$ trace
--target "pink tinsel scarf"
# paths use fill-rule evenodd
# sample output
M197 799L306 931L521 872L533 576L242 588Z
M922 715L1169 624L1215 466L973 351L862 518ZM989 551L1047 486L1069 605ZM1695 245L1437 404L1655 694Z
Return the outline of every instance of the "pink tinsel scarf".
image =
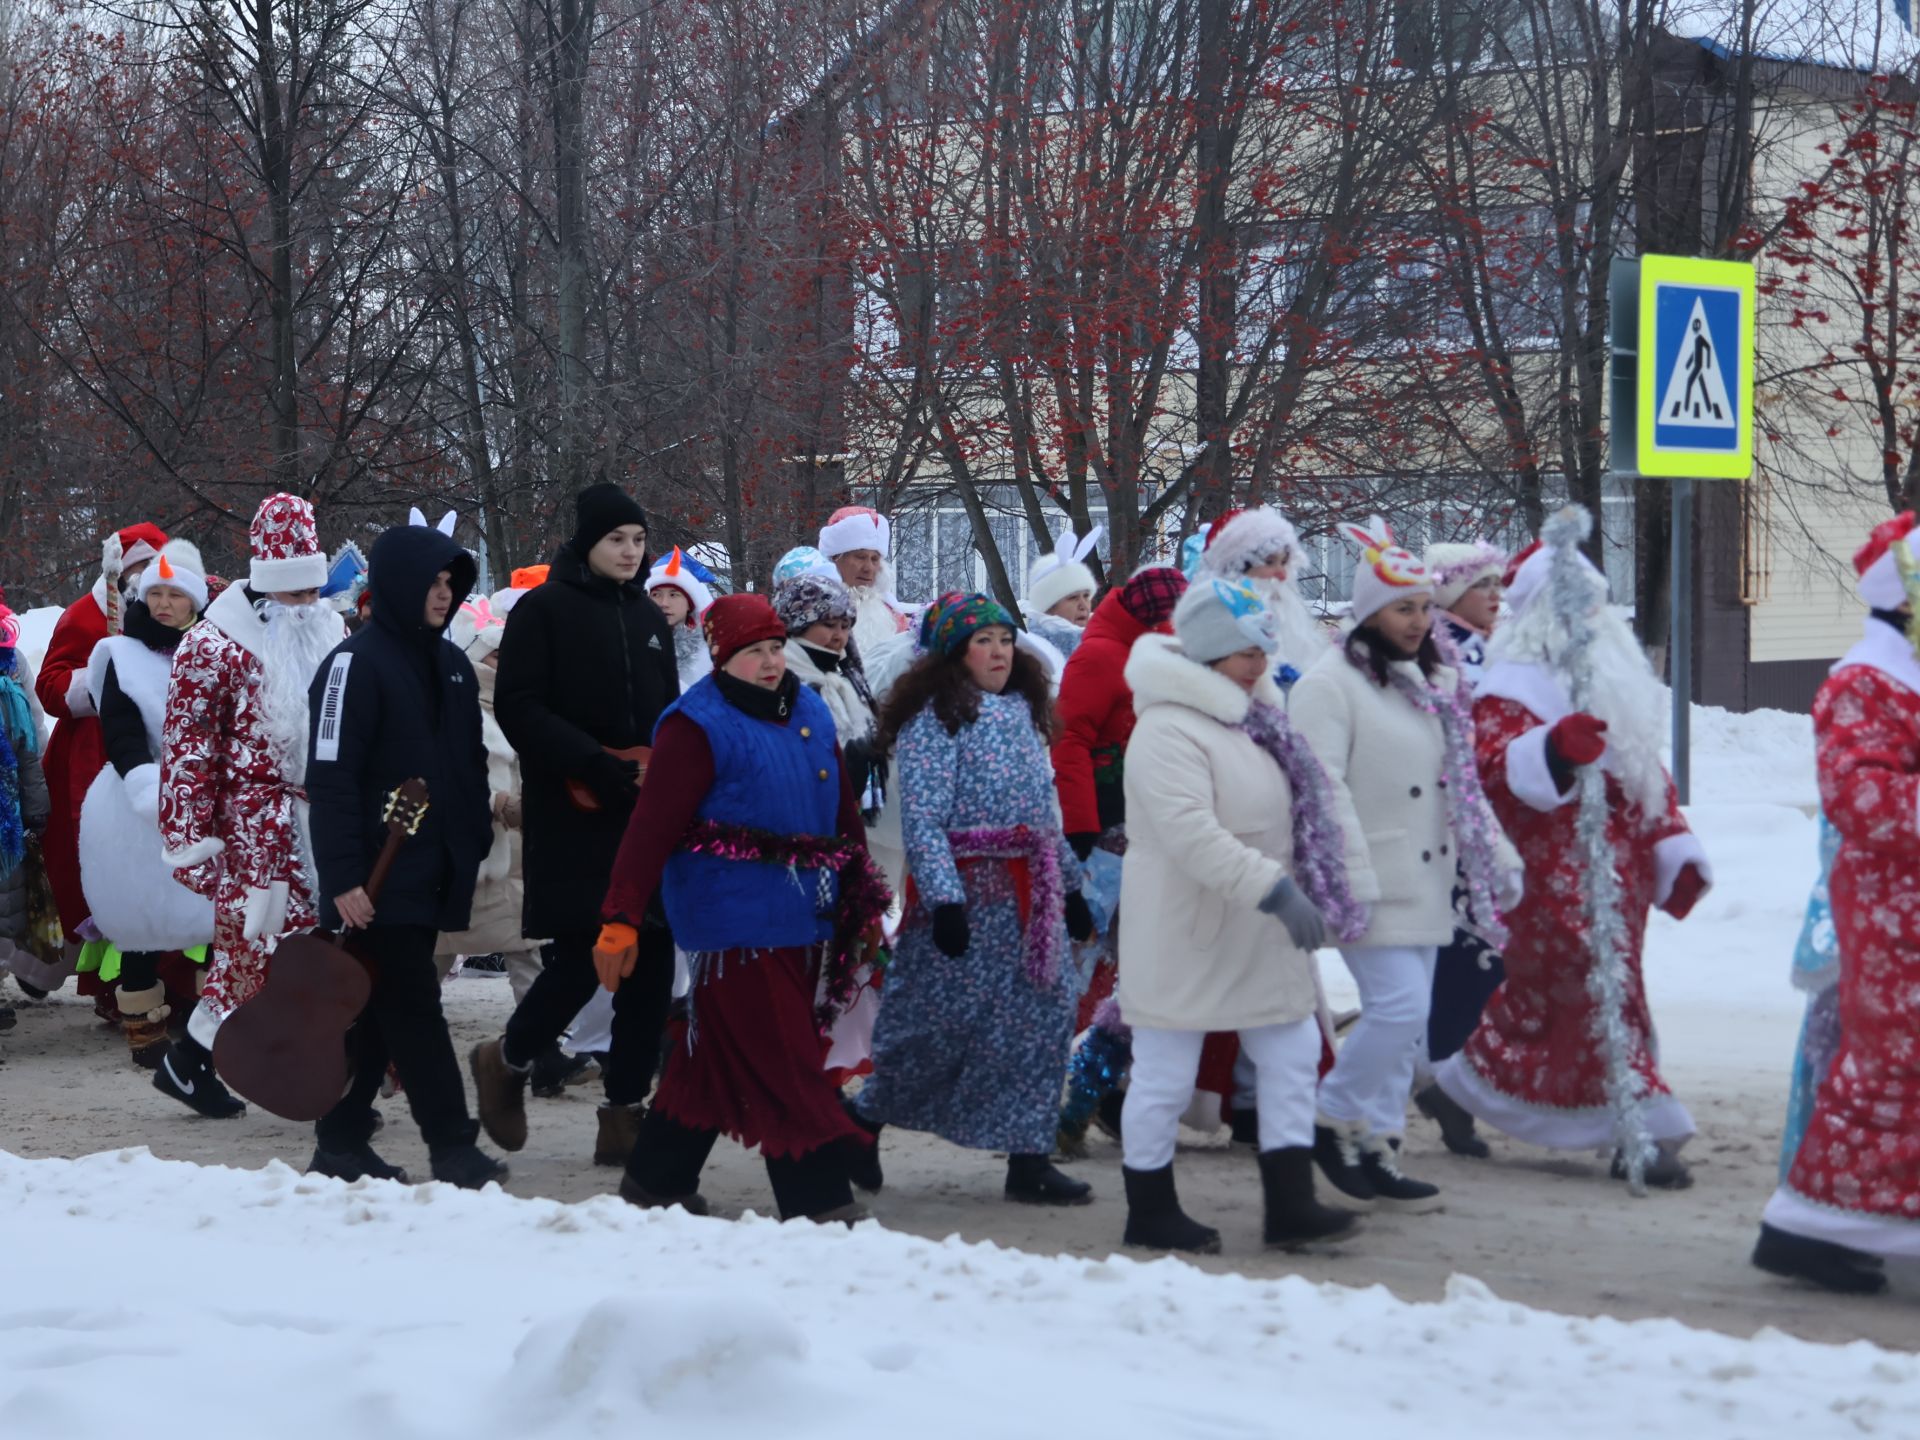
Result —
M1024 967L1029 980L1039 986L1051 986L1060 975L1061 955L1060 940L1065 898L1058 853L1060 837L1056 832L1040 832L1023 825L1008 827L983 827L949 832L948 841L955 859L1016 859L1028 862L1030 881L1030 905L1024 945Z

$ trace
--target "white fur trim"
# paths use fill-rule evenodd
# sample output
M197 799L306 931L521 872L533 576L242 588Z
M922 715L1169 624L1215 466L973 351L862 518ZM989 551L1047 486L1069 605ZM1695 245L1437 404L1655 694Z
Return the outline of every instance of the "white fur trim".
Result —
M1363 559L1356 563L1352 588L1351 615L1356 622L1363 622L1389 605L1414 596L1433 593L1433 587L1425 577L1403 583L1395 583L1381 577L1373 563ZM1396 547L1389 550L1389 554L1409 560L1414 560L1410 553Z
M1694 866L1710 890L1713 880L1712 868L1703 847L1692 833L1683 833L1670 836L1656 843L1654 847L1655 875L1655 904L1662 907L1670 898L1680 873L1689 864Z
M1555 549L1544 546L1522 563L1512 584L1507 588L1506 599L1513 612L1517 614L1537 596L1545 593L1551 573ZM1582 551L1575 553L1580 568L1596 582L1599 597L1603 600L1608 590L1608 583L1604 575Z
M89 673L86 669L72 672L64 699L70 718L77 719L97 717L98 712L89 684Z
M224 1015L214 1010L204 997L196 1006L189 1018L187 1027L189 1035L204 1048L211 1051Z
M321 588L326 584L328 565L325 554L316 553L273 559L254 558L250 563L249 584L257 594L287 593Z
M644 586L649 595L660 588L676 588L689 598L692 607L691 621L695 624L713 602L712 592L686 565L683 559L679 573L671 575L666 573L666 562L659 563L649 572Z
M1091 593L1097 588L1098 582L1091 569L1082 562L1070 560L1062 563L1051 556L1038 560L1030 573L1026 609L1030 618L1046 613L1055 605L1078 593Z
M165 989L163 985L156 983L144 990L129 990L123 985L117 986L116 1002L122 1013L153 1019L165 1019L169 1010L165 1003Z
M150 762L133 768L122 779L129 805L135 815L145 822L156 826L160 791L158 764Z
M171 571L170 577L162 579L157 561L144 570L136 582L137 597L144 602L152 589L164 584L182 591L192 598L195 615L204 611L208 602L208 585L204 575L188 567L184 561L175 562L169 555L168 560Z
M831 521L820 529L817 548L830 559L856 550L874 550L884 557L890 553L890 525L886 517L869 510L856 510Z
M1464 1051L1443 1060L1434 1070L1435 1081L1448 1095L1478 1119L1523 1142L1561 1150L1611 1150L1615 1142L1615 1121L1610 1107L1564 1108L1530 1104L1495 1089L1468 1062ZM1671 1094L1649 1098L1642 1109L1650 1139L1676 1150L1697 1131L1686 1106Z
M257 659L264 661L265 627L242 586L236 584L230 586L211 602L204 618Z
M1831 670L1836 674L1852 665L1873 668L1912 693L1920 696L1920 659L1904 636L1885 623L1869 617L1863 636Z
M1578 787L1571 787L1563 794L1555 787L1548 758L1548 737L1552 726L1543 724L1518 737L1507 746L1505 765L1507 784L1516 797L1535 810L1549 812L1571 801Z
M1245 719L1255 699L1283 709L1285 701L1270 676L1263 675L1251 694L1219 672L1186 656L1175 637L1149 633L1138 638L1130 651L1123 675L1132 692L1136 714L1156 704L1178 704L1197 711L1227 725L1236 725Z
M1199 573L1229 579L1243 578L1249 570L1288 552L1298 552L1298 540L1295 528L1280 511L1270 506L1259 506L1232 514L1224 526L1211 527L1198 564Z
M1873 609L1896 610L1908 600L1905 585L1900 574L1894 548L1890 546L1858 579L1856 589L1863 602Z
M107 669L110 663L120 690L138 707L146 728L150 753L158 754L162 747L165 703L172 669L172 653L154 651L129 636L110 636L96 644L86 668L87 689L96 712L102 696Z
M225 850L224 841L216 837L209 837L191 843L179 851L169 850L163 852L163 857L170 866L176 869L190 868L221 855Z
M1865 1253L1891 1258L1920 1257L1920 1222L1860 1211L1846 1210L1812 1201L1784 1185L1776 1190L1763 1211L1762 1221L1790 1234L1842 1245Z
M95 777L82 802L78 842L81 887L96 928L123 951L173 951L211 942L215 928L212 902L179 884L153 817L158 801L157 766L138 766L125 782L109 764ZM152 810L142 813L134 787L144 772L152 788Z
M161 552L173 566L182 565L203 576L207 573L204 559L200 550L193 542L182 537L176 537L169 539Z

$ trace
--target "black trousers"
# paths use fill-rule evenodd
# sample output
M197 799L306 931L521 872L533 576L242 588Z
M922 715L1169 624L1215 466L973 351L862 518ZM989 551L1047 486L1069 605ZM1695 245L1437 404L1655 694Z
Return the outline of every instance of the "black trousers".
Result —
M349 1085L340 1102L315 1124L318 1145L329 1150L350 1149L370 1141L375 1123L373 1105L389 1063L397 1068L411 1112L431 1153L475 1142L479 1127L469 1114L462 1075L441 1006L440 981L433 957L439 932L429 927L374 924L359 939L373 963L373 989L367 1005L347 1034Z
M673 994L674 946L670 932L657 926L640 929L636 968L613 995L612 1049L603 1066L606 1097L610 1104L633 1104L646 1100L659 1063L662 1033ZM526 1065L557 1042L599 984L592 956L597 929L560 935L543 948L543 968L506 1024L504 1054L515 1067Z
M158 964L166 952L123 951L121 955L121 967L117 985L124 990L139 991L148 989L158 982Z
M647 1113L627 1169L634 1181L651 1194L666 1199L683 1199L698 1189L701 1172L719 1135L716 1131L694 1129L666 1117L656 1109ZM783 1220L821 1215L854 1203L843 1151L831 1145L795 1157L765 1158L764 1162L777 1207Z

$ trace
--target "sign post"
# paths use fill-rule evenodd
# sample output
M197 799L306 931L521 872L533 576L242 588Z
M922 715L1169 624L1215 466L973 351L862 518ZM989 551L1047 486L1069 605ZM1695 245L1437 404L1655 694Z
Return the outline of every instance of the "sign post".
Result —
M1694 480L1750 478L1753 460L1755 270L1747 263L1646 254L1636 261L1616 262L1610 279L1613 355L1611 456L1615 474L1672 480L1669 667L1673 694L1673 774L1681 803L1690 801L1690 718L1692 683Z

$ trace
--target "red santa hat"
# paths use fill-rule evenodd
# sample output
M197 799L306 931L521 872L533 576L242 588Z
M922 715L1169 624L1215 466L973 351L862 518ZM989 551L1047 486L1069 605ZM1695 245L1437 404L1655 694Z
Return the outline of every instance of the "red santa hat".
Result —
M1199 569L1206 574L1232 579L1242 578L1253 569L1295 552L1298 547L1297 533L1291 523L1271 505L1229 511L1214 522L1207 532Z
M167 546L169 537L155 525L143 521L117 531L121 552L121 563L124 569L153 559Z
M1381 517L1374 516L1367 525L1348 523L1340 527L1347 538L1358 546L1361 552L1356 564L1352 589L1351 613L1356 622L1364 622L1386 606L1414 595L1432 592L1433 584L1421 559L1395 543L1390 529Z
M669 555L654 567L648 576L645 587L649 595L663 588L677 589L686 596L690 604L690 613L686 623L690 626L697 626L699 618L714 601L711 592L684 563L681 549L676 546Z
M836 510L819 532L818 549L830 559L853 551L874 550L884 557L890 553L890 526L887 518L869 507L849 506Z
M1896 610L1909 599L1894 546L1896 542L1910 546L1910 535L1916 524L1915 512L1907 511L1875 527L1865 544L1854 554L1853 563L1857 577L1857 594L1871 609Z
M189 543L174 541L165 546L156 560L143 571L137 583L137 598L144 602L152 589L164 586L178 590L190 597L196 615L204 612L209 602L209 588L207 579L197 566L190 565L185 556L189 553L198 561L198 550ZM181 553L177 563L174 557L177 550Z
M313 508L307 500L283 492L268 497L258 508L249 530L251 560L249 586L259 594L302 591L325 586L329 562L321 549Z

